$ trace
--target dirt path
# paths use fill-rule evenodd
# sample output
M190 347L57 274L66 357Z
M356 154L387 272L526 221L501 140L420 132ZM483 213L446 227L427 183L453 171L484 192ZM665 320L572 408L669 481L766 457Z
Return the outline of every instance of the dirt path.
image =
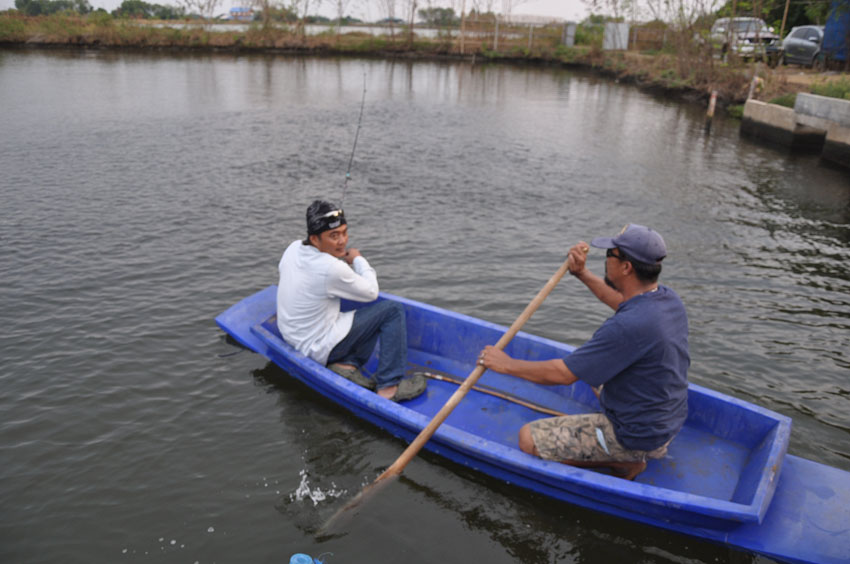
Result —
M833 80L850 79L850 73L843 73L834 71L820 72L795 65L788 65L775 68L771 70L777 78L783 79L791 86L796 86L803 87L806 91L814 84L820 82L828 82Z

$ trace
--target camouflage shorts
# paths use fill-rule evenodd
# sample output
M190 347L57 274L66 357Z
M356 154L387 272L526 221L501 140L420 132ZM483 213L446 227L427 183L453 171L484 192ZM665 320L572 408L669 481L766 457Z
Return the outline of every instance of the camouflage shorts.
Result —
M626 449L617 441L612 423L603 413L593 413L540 419L529 424L531 435L539 454L544 459L558 461L572 460L577 461L644 461L648 458L664 458L670 441L664 445L651 451L633 450Z

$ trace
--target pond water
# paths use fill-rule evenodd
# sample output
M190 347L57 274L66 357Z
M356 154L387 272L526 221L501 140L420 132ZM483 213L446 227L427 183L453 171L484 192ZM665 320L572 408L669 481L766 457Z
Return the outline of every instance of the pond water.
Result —
M690 312L691 381L791 416L791 453L850 471L850 175L811 156L795 156L740 139L737 122L718 118L710 134L703 133L703 110L572 70L350 59L5 50L0 51L0 298L2 302L0 428L0 559L4 562L287 562L294 551L320 556L328 563L383 562L763 562L767 560L545 499L425 453L409 464L401 481L363 512L342 535L317 540L316 528L399 455L406 445L327 401L259 356L236 348L214 324L214 317L233 303L276 281L276 264L287 243L303 236L305 207L317 196L340 202L365 82L363 122L344 203L353 241L377 270L382 290L508 325L557 269L571 243L616 233L628 221L654 226L670 247L661 280L679 292ZM529 332L580 345L609 314L581 284L567 276L525 328ZM601 273L604 254L594 250L588 265Z

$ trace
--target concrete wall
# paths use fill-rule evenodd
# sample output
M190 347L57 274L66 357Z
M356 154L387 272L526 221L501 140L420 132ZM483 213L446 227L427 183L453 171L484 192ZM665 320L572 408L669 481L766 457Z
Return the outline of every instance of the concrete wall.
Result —
M846 167L850 167L850 127L844 127L837 124L833 124L828 128L822 155L823 158Z
M835 103L829 98L798 93L797 102L794 109L750 99L746 103L741 128L741 134L793 150L820 151L822 158L843 166L850 168L850 126L841 125L845 117L850 123L850 101L835 99ZM797 111L798 105L801 111Z
M797 94L794 110L795 113L801 116L808 116L838 124L844 127L850 127L850 100L845 100L804 93Z
M798 123L796 114L793 109L751 99L746 102L741 128L742 134L774 144L794 149L819 151L823 144L826 133L825 129L814 128Z

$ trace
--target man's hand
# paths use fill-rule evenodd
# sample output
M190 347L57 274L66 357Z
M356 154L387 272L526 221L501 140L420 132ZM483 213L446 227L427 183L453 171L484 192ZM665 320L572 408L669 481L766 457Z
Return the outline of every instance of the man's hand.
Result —
M578 241L580 242L569 249L568 256L568 269L571 274L578 277L586 270L586 257L589 250L589 247L587 243L583 241Z
M497 348L491 345L487 345L481 352L478 359L478 363L486 368L497 372L506 374L509 373L509 364L512 359L508 354Z
M351 265L356 257L362 256L358 249L354 248L348 248L342 258L347 264Z

